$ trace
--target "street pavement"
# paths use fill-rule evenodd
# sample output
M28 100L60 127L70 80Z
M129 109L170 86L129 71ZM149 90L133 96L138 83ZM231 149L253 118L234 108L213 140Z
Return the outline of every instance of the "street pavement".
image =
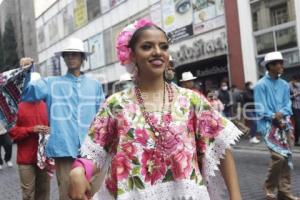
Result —
M263 143L255 145L249 144L248 140L243 139L234 147L233 151L235 159L239 177L240 184L243 200L264 200L264 194L262 189L264 181L268 166L268 163L270 158L269 153L265 147ZM19 180L16 163L13 168L9 168L5 167L4 169L0 171L0 200L21 200L21 191L19 185ZM300 148L298 147L294 149L294 169L292 175L292 188L295 194L300 195ZM51 187L51 200L58 200L58 192L55 178L53 177ZM14 146L14 162L16 149Z

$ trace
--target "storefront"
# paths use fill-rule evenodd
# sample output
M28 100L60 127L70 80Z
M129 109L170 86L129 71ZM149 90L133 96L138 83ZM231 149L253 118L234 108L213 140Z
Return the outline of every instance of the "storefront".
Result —
M196 82L201 86L204 92L209 89L217 89L222 80L229 81L228 69L227 52L227 48L226 31L224 27L220 29L216 30L203 34L191 39L171 46L171 54L174 59L175 63L175 69L177 77L177 81L181 79L181 74L187 71L191 71L197 78Z

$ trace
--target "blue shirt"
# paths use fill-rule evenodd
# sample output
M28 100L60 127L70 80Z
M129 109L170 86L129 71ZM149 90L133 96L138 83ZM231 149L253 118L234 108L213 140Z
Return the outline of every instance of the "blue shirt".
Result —
M292 115L290 95L289 84L281 78L275 79L272 78L267 74L258 82L254 89L254 93L255 107L258 119L257 123L257 127L258 131L264 135L267 133L269 127L273 117L274 117L276 112L282 113L284 117L290 116Z
M50 125L50 135L49 140L46 146L46 155L49 157L71 157L76 158L79 153L79 149L87 133L89 127L93 119L97 113L100 105L103 102L104 98L103 90L101 84L97 81L88 78L83 74L78 77L68 73L63 76L43 78L37 81L26 84L22 97L22 101L31 101L44 100L47 104L48 114Z

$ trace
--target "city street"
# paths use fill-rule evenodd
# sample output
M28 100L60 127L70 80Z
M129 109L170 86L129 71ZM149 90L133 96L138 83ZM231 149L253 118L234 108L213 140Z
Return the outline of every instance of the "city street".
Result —
M234 154L238 170L239 177L243 199L246 200L264 200L264 194L262 190L262 185L264 181L269 159L269 155L268 151L264 150L262 144L255 146L249 146L245 140L237 146L234 150ZM12 168L4 168L0 173L0 194L1 192L0 200L17 200L21 199L21 192L19 188L19 183L16 165ZM294 168L292 179L292 184L294 193L300 196L300 172L299 174L300 166L300 154L295 152L294 157ZM51 200L55 200L58 199L58 194L55 180L53 178L52 185ZM296 151L299 152L299 147Z

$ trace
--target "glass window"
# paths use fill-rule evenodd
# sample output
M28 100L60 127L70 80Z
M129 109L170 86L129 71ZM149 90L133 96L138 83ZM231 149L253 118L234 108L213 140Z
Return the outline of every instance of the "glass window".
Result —
M115 43L112 42L112 35L111 28L108 29L103 32L103 36L105 52L105 58L106 64L110 64L113 63L113 51L112 47L113 48Z
M268 28L274 26L282 24L296 20L295 19L295 13L294 0L261 0L259 1L255 1L251 3L252 21L254 31L256 31Z
M88 20L90 21L94 19L95 18L100 15L101 11L100 13L100 0L87 0L87 4Z
M267 34L260 35L256 37L256 41L257 53L260 54L269 53L267 52L275 51L275 47L274 43L273 32L269 32L271 33L265 33Z
M290 48L297 47L297 41L295 27L291 27L286 29L280 30L275 32L276 36L277 50L282 50Z
M281 24L288 22L288 16L289 18L287 11L288 13L287 8L287 4L285 3L277 6L275 6L270 8L271 25L273 26Z

